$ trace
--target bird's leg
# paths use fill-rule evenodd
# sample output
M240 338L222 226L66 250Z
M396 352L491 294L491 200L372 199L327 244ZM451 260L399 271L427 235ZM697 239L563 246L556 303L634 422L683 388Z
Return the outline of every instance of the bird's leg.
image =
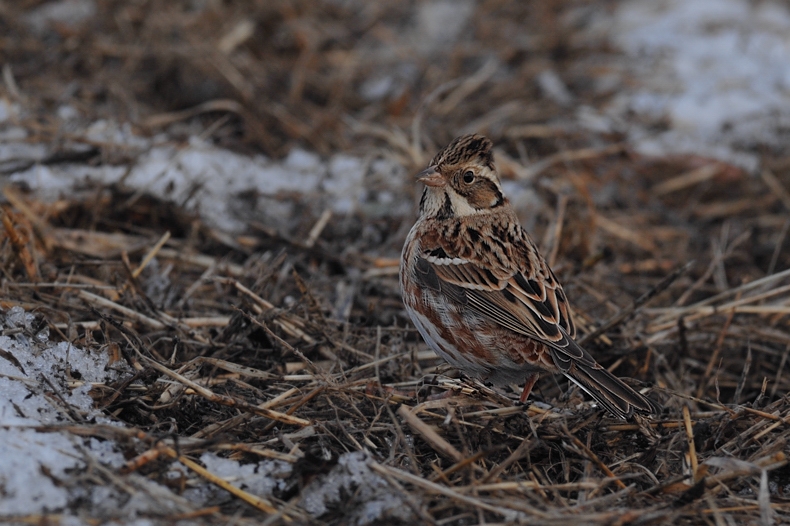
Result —
M537 380L539 375L537 373L533 373L527 377L520 397L520 401L522 404L525 403L534 385Z

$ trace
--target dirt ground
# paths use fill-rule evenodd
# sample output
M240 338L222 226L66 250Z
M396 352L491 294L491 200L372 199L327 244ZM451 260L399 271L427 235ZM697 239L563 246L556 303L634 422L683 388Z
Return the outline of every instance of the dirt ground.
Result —
M126 458L122 468L97 468L79 483L125 488L142 478L168 490L157 498L175 501L189 489L207 483L224 491L136 517L163 524L181 520L204 524L659 524L776 524L790 522L788 449L790 317L790 149L751 149L761 162L757 173L705 156L646 157L633 150L623 132L580 126L578 108L602 108L620 91L639 81L618 68L625 60L605 39L584 39L580 12L616 10L618 3L605 1L461 2L448 9L442 2L280 1L68 1L68 16L47 11L52 2L0 2L1 101L17 113L0 121L0 130L25 129L24 143L43 148L39 159L3 158L2 308L22 307L50 330L50 337L105 356L125 372L112 382L96 383L90 393L97 408L122 426L109 426L71 415L68 425L40 430L113 441ZM542 376L528 405L518 405L518 386L495 389L468 379L433 356L405 315L397 282L397 257L415 216L413 175L451 138L471 130L491 137L506 186L518 194L519 214L566 287L587 349L616 375L630 379L665 407L657 418L618 422L560 377ZM90 138L90 127L101 121L120 123L137 136L184 148L196 136L215 147L279 162L297 148L326 159L339 153L362 159L386 159L400 168L387 175L366 173L361 204L346 214L330 210L319 194L264 189L236 196L246 222L243 231L226 232L185 204L124 184L103 185L78 177L72 190L48 199L12 178L32 166L134 169L141 151ZM200 457L207 453L245 465L272 460L288 466L268 495L231 487ZM68 514L92 523L128 519L92 513L90 502L73 499L63 509L12 517L21 524L58 522ZM305 492L336 484L342 491L316 505ZM288 204L278 221L262 210L271 199Z

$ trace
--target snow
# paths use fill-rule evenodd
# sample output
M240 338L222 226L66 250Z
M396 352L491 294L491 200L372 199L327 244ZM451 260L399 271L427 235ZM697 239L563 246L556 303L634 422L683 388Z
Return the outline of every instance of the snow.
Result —
M12 119L18 118L21 110L18 103L12 103L7 99L3 97L0 97L0 123L2 123Z
M653 155L685 153L704 155L732 162L750 170L757 169L758 157L754 150L759 146L778 148L786 147L790 133L790 10L786 4L740 0L637 0L620 4L612 19L611 38L630 58L629 68L641 84L637 89L621 92L611 106L612 113L622 119L626 112L633 111L638 118L653 124L665 117L669 123L669 129L658 134L634 123L629 128L630 139L642 153Z
M135 190L148 192L162 199L176 202L197 213L211 226L230 232L243 231L251 219L266 220L279 227L285 226L284 220L297 212L288 198L296 195L311 196L311 202L340 214L351 214L361 209L367 199L375 203L380 192L400 191L404 179L390 174L402 174L404 169L388 159L379 158L372 162L342 153L324 159L308 151L295 149L280 163L262 155L246 156L217 147L196 137L191 138L185 145L175 145L160 137L149 139L135 135L128 126L106 121L98 121L90 126L85 134L87 140L113 146L137 159L133 167L111 165L93 166L65 164L46 165L36 164L47 156L48 150L42 145L27 145L20 140L0 145L0 166L12 162L33 164L29 168L12 173L11 180L28 186L44 199L54 199L73 192L76 186L88 182L106 185L121 183ZM366 179L376 181L377 191L369 192L366 188ZM257 205L241 198L251 193L259 197Z
M433 0L419 3L417 8L416 23L413 33L413 42L416 48L423 53L430 54L440 50L450 48L453 43L460 39L462 30L467 26L474 11L474 3L470 0Z
M285 489L285 476L291 474L291 465L283 461L267 460L242 465L238 462L220 457L213 453L208 452L201 455L200 459L207 470L223 478L235 486L254 495L267 498L271 497L274 491Z
M67 424L71 422L68 412L56 395L52 395L53 386L71 409L76 411L82 418L101 423L111 422L93 407L93 401L88 394L91 382L100 382L115 379L119 373L108 368L107 354L97 355L66 343L50 344L47 331L37 327L35 317L19 307L14 307L0 316L0 387L0 485L4 498L0 499L0 516L53 512L62 510L70 500L69 489L58 482L70 477L72 471L84 468L85 450L109 465L119 467L123 462L123 456L103 442L91 438L83 439L59 432L37 432L32 426ZM80 378L82 385L73 389L69 388L69 376Z
M327 474L321 476L301 492L300 504L302 508L316 518L342 505L349 523L359 526L371 524L396 523L402 522L407 523L413 522L415 518L411 508L382 476L370 469L368 453L361 451L344 454L340 457L336 466Z
M125 525L153 523L138 516L180 513L193 510L188 501L172 493L169 489L135 473L125 476L121 485L103 483L102 472L93 466L100 465L115 474L127 462L122 450L128 450L128 443L121 447L112 441L72 434L64 426L89 424L119 425L94 407L94 402L88 393L92 383L110 382L130 373L123 362L110 364L107 353L89 351L65 342L54 344L49 341L47 326L18 306L0 313L0 496L0 520L11 520L15 517L53 513L59 514L61 524L85 524L83 513L88 510L92 519L121 521Z
M85 476L98 463L116 474L127 462L121 447L112 441L70 434L67 429L57 430L57 425L80 425L84 420L93 424L120 425L98 411L88 393L92 383L110 382L130 372L123 362L110 364L107 352L91 352L66 342L53 344L49 340L48 330L31 314L16 306L0 314L0 492L0 519L58 512L62 524L83 524L79 510L89 509L92 519L119 520L124 524L150 524L141 515L168 515L227 501L228 493L194 476L185 466L176 462L168 470L174 479L187 474L192 482L182 496L175 495L166 487L135 473L123 477L124 490L101 484L96 474ZM343 454L329 473L319 476L304 489L300 498L302 508L316 518L341 505L348 505L353 523L361 526L396 519L406 521L413 518L411 509L383 478L369 468L370 457L364 452ZM199 457L206 469L251 494L267 498L285 489L293 467L287 462L264 459L256 463L241 464L206 451ZM40 426L52 426L45 431Z
M92 19L97 10L96 3L92 0L59 0L52 2L46 3L38 7L24 17L27 22L35 32L42 36L46 36L50 26L62 26L73 28Z
M562 106L570 106L574 101L573 96L555 70L548 69L538 74L536 81L538 86L545 95L550 98L556 103Z
M338 154L329 161L329 177L325 178L321 187L331 195L336 196L333 206L333 210L339 213L349 214L354 211L362 196L364 172L364 167L357 158L348 155Z

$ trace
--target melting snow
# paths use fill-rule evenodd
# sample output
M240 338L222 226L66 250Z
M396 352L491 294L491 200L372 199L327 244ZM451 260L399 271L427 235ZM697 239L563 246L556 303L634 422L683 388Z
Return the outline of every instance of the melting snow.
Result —
M311 196L311 201L340 214L349 214L371 205L386 213L389 208L378 196L383 193L401 190L403 169L395 163L386 159L365 160L344 154L336 154L325 160L310 152L295 149L281 162L275 162L261 155L247 156L216 147L197 138L192 138L185 146L176 146L160 138L149 140L134 135L127 126L118 126L104 120L91 125L86 134L87 139L113 145L137 159L132 167L105 165L95 167L73 164L34 164L46 158L48 151L42 146L32 147L20 141L0 146L0 166L13 163L32 164L29 168L12 174L11 181L25 183L44 198L53 199L72 192L77 184L90 181L101 184L115 184L121 182L127 186L182 205L200 214L207 223L222 230L233 232L243 230L251 219L263 217L277 225L294 212L287 198L294 195ZM377 189L374 193L366 188L367 179L377 182ZM258 195L257 204L241 198L251 193Z
M352 524L361 525L401 522L408 523L414 521L414 514L411 508L382 476L370 469L368 465L368 454L360 451L341 455L337 465L327 474L322 476L302 491L300 502L302 508L315 517L319 517L332 509L343 506L346 511L346 515Z
M0 516L41 513L62 510L70 500L69 489L58 482L68 478L73 470L84 469L86 454L117 467L123 463L123 456L97 439L82 439L60 432L37 432L32 426L67 424L71 422L66 404L82 418L105 423L111 422L93 407L93 401L88 394L92 382L101 382L117 377L117 372L107 369L108 359L106 354L97 355L66 343L49 344L47 331L37 328L34 316L16 306L0 316L0 405L0 486L3 496L0 500ZM69 376L79 377L83 385L71 390L69 385ZM52 394L53 386L65 403Z
M630 68L642 85L637 90L620 94L612 106L622 117L628 109L647 121L669 120L669 129L657 134L636 126L631 127L631 139L643 153L655 155L686 153L705 155L736 163L750 170L757 169L758 156L753 153L756 146L786 147L790 138L790 9L786 4L740 0L638 0L622 3L615 13L612 28L612 38L631 58Z

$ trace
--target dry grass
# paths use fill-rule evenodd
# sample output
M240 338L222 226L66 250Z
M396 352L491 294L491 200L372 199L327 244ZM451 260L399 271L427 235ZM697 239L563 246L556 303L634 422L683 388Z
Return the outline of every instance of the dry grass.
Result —
M408 498L421 522L439 524L522 523L651 524L780 523L790 521L790 472L785 455L789 430L790 258L788 235L790 162L780 154L765 152L762 178L702 158L648 160L631 153L618 135L602 136L560 125L574 110L548 102L535 87L534 76L548 64L562 73L582 102L596 105L602 96L584 88L596 73L594 58L608 50L582 48L558 20L575 5L565 1L517 4L481 2L468 35L457 47L414 60L417 78L376 104L359 99L360 82L401 62L409 49L392 31L407 27L414 6L344 8L341 3L282 2L238 4L192 13L181 3L104 2L91 29L61 29L57 62L42 61L47 44L32 37L20 19L34 2L2 6L0 21L6 35L0 42L30 112L31 143L71 138L48 113L72 80L70 101L92 118L103 115L134 121L140 130L166 130L175 138L214 123L212 138L219 144L280 154L299 143L321 152L382 147L415 167L431 149L467 126L490 134L500 146L505 178L530 177L541 204L523 213L566 286L584 333L617 320L585 345L617 374L643 382L666 407L660 418L630 422L612 421L557 378L542 377L535 389L536 405L516 406L517 391L495 390L459 377L432 356L404 316L394 274L397 254L412 217L321 218L307 214L288 233L265 227L232 241L171 204L132 196L124 188L96 189L89 199L42 203L12 187L5 188L2 308L18 305L37 311L62 339L124 360L136 373L115 384L94 386L96 405L129 427L116 429L76 422L71 432L118 440L132 457L120 479L135 471L164 483L163 459L180 458L194 475L225 484L192 460L203 451L221 452L241 461L272 457L294 463L292 490L266 501L238 490L225 506L196 511L189 519L217 523L236 521L313 522L296 504L301 487L347 452L369 450L372 468ZM655 289L665 276L693 260L689 270L643 306L628 310L636 298ZM208 32L229 35L247 20L257 29L245 39L221 45L200 37ZM87 162L132 163L97 145ZM492 52L511 69L508 77L494 76L485 60ZM510 39L517 16L525 17L530 39ZM342 525L345 510L335 510L320 521ZM380 50L389 41L394 57Z

